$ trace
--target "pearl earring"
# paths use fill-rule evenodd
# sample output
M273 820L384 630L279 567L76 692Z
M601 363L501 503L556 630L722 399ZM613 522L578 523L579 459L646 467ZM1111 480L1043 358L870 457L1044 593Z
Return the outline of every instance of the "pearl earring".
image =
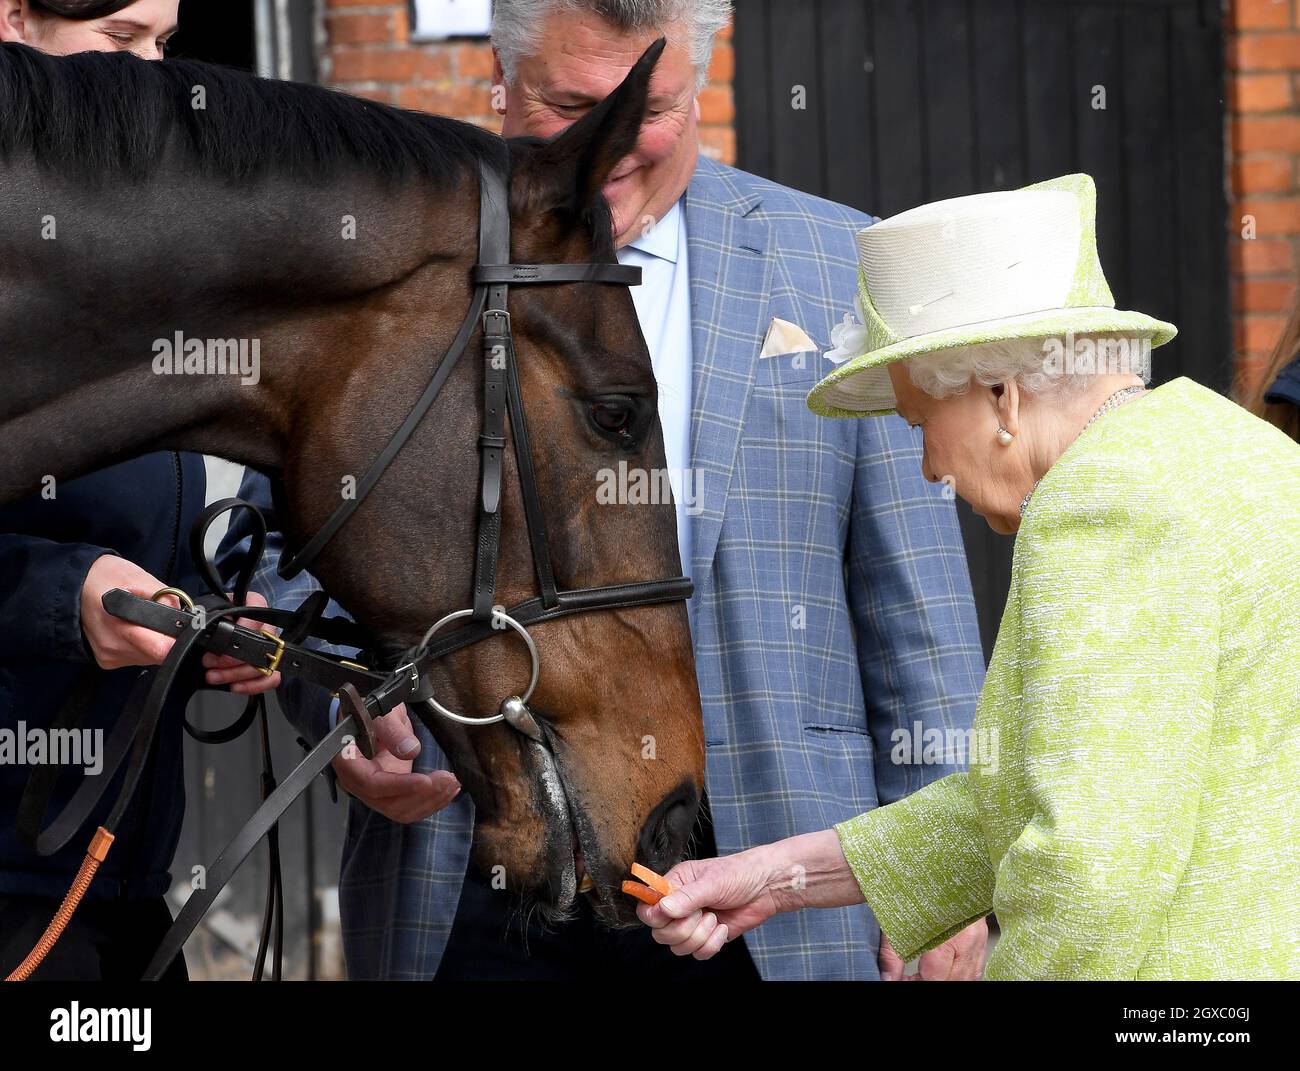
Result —
M997 438L1000 444L1004 446L1009 446L1014 440L1015 436L1003 427L999 427L997 431Z

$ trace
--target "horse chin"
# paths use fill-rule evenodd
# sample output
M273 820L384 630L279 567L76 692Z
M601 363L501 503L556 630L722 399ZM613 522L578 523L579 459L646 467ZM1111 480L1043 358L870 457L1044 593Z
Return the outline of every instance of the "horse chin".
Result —
M603 858L596 832L551 749L530 739L524 742L525 760L533 779L537 809L545 828L542 881L524 896L532 902L543 921L552 926L575 917L578 896L586 896L599 922L610 928L627 928L641 925L634 912L618 892L623 869ZM581 891L585 877L590 877L586 891Z
M520 782L529 786L525 798L511 800L509 807L500 806L503 797L492 793L491 786L466 775L478 807L474 843L475 863L486 874L507 862L507 886L520 898L519 910L552 928L576 917L580 897L584 897L599 924L610 929L640 928L634 902L620 888L637 853L636 843L611 840L610 823L597 795L583 789L583 770L567 768L564 746L550 731L542 712L538 712L545 743L516 732L511 737ZM649 861L664 868L683 856L687 839L682 836L676 850ZM466 765L465 773L483 768L481 762ZM670 793L662 807L678 794Z
M534 788L536 806L545 830L542 860L544 875L532 895L544 920L552 924L565 920L574 914L579 881L575 851L577 836L562 775L550 749L542 744L523 737L525 765L529 770Z

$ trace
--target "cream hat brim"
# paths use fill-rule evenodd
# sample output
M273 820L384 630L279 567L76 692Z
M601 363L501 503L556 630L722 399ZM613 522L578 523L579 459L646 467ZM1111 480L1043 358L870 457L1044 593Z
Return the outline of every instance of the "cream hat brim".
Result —
M1109 334L1150 340L1153 349L1175 338L1177 327L1141 313L1105 307L1071 307L964 325L906 339L847 361L817 384L806 398L809 408L820 416L846 418L893 414L897 403L887 368L891 363L945 350L1008 341L1060 337L1072 332L1076 335Z

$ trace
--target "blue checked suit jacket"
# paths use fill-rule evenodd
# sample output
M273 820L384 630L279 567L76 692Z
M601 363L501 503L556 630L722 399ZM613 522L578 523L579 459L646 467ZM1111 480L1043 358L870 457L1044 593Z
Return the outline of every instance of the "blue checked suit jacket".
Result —
M691 573L697 585L691 615L707 742L707 786L721 855L819 829L902 797L955 769L949 765L892 762L895 730L967 730L985 673L968 573L953 502L920 474L920 437L897 418L827 421L805 408L805 394L830 366L820 353L759 358L773 316L799 324L822 349L829 349L831 329L854 304L857 263L854 234L872 218L701 157L686 196L694 349L692 452L704 510L693 520ZM428 979L435 973L454 917L470 850L473 806L463 793L448 809L414 825L398 825L351 800L340 881L347 964L352 978ZM879 930L868 906L778 916L744 938L761 973L767 979L876 979ZM282 691L283 704L303 731L323 735L327 701L322 691L288 682ZM280 544L273 543L255 586L275 604L296 605L314 585L309 576L287 585L274 574ZM447 761L418 722L423 748L417 768L445 767ZM265 478L250 472L242 493L269 504Z

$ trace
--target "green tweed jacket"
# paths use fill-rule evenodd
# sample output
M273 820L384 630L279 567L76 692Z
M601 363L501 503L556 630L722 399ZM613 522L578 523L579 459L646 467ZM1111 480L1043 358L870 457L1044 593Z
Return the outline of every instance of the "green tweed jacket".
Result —
M1002 930L986 974L997 979L1139 979L1300 978L1300 447L1276 429L1190 379L1177 379L1095 421L1071 444L1035 490L1016 539L1010 593L976 718L969 772L946 777L901 800L835 827L864 896L900 955L912 958L993 910Z

